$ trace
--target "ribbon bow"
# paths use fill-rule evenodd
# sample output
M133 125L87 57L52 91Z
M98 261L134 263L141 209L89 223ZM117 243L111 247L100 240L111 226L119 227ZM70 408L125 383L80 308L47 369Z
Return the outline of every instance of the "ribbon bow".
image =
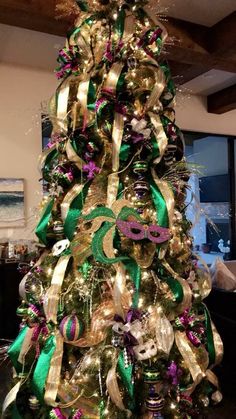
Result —
M202 325L197 322L196 321L195 316L191 314L190 313L189 309L186 309L182 315L178 317L175 321L176 325L179 329L185 330L186 335L188 339L195 347L199 347L201 345L201 341L200 337L204 334L204 329Z

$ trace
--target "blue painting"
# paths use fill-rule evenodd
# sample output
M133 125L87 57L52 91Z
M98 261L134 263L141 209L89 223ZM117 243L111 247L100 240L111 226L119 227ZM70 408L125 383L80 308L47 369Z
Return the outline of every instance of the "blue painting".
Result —
M24 227L25 223L24 202L24 180L15 178L0 178L0 228Z

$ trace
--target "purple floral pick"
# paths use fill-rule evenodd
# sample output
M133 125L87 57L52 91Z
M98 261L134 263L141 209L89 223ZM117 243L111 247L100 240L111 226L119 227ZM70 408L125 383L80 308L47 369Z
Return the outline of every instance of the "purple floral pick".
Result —
M92 180L95 176L96 174L100 172L100 168L96 166L94 162L92 161L91 161L87 164L83 165L83 170L86 174L87 172L87 178L88 180Z
M173 385L178 385L179 383L179 379L182 374L182 372L180 368L178 368L177 363L176 365L175 361L171 361L171 363L168 368L167 375L171 380Z

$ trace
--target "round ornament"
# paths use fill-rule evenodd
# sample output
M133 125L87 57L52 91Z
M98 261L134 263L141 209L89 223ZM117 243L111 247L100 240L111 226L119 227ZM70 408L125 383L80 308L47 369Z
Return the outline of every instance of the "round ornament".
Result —
M31 410L35 410L34 411L39 409L40 408L40 404L38 398L37 400L36 396L32 395L31 397L30 395L29 402L29 406Z
M53 233L54 233L57 238L58 236L58 238L63 236L64 234L64 229L63 222L60 220L55 220L53 223Z
M161 396L156 393L153 393L148 396L145 402L147 410L154 413L162 410L164 406L164 400Z
M161 380L160 376L160 372L157 369L153 368L146 368L143 373L144 382L148 384L154 384L160 381Z
M82 321L75 315L69 315L65 317L64 317L60 324L59 328L62 335L66 342L67 341L75 341L79 339L82 335L84 331L84 325Z

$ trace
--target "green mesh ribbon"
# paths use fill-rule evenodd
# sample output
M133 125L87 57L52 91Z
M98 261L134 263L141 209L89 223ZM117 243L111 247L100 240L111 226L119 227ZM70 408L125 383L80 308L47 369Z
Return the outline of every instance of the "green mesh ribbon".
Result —
M11 418L14 419L23 419L18 410L16 403L14 403L11 414Z
M124 143L121 145L119 157L121 161L127 161L127 159L128 159L131 147L130 144L124 144Z
M64 232L66 237L71 241L73 238L78 222L78 220L81 214L83 207L85 198L86 198L90 184L92 182L87 182L89 183L86 183L83 189L74 199L70 205L70 207L66 218L64 224Z
M43 213L39 222L36 228L35 232L40 241L46 245L47 245L47 237L48 225L52 215L52 211L54 203L54 198L47 203L44 209Z
M8 351L9 358L10 358L13 365L15 369L18 374L22 372L23 366L18 360L21 349L23 343L28 330L29 330L29 327L27 326L22 329L17 337L10 347Z
M45 344L44 348L42 350L37 362L34 372L31 385L32 390L35 395L41 403L44 403L44 397L45 385L50 367L51 360L53 356L54 352L56 348L56 339L54 335L49 337Z
M207 346L209 357L209 365L213 365L215 362L216 358L216 354L215 350L213 334L211 324L211 319L210 314L205 304L202 303L202 307L204 311L205 316L205 320L207 336Z

